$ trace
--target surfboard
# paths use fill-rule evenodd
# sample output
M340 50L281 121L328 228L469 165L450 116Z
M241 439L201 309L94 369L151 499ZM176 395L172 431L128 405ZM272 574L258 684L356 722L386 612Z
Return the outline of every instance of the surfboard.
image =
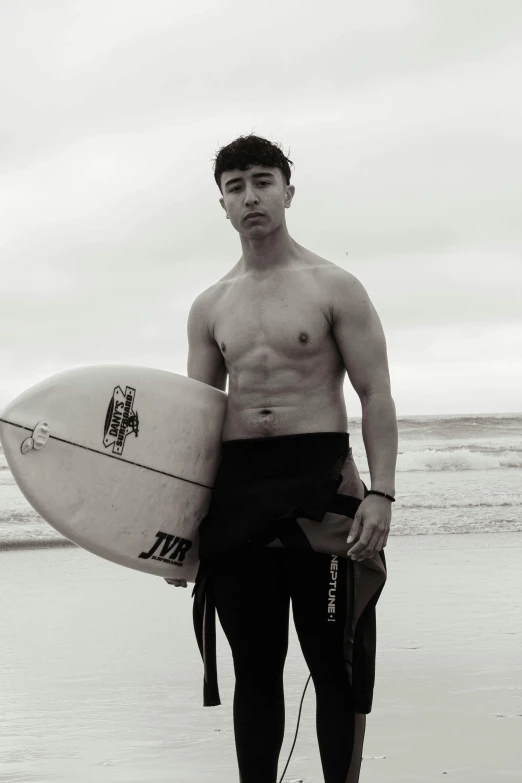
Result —
M71 541L90 552L115 563L164 578L181 578L193 583L198 569L198 528L209 507L213 485L221 457L221 437L228 395L214 387L174 373L138 366L108 365L76 368L49 377L16 397L0 414L0 438L10 470L21 491L42 519Z

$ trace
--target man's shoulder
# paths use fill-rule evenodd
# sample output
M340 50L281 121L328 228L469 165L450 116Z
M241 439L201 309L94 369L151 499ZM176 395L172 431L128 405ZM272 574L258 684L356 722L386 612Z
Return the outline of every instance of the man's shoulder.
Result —
M196 299L208 306L213 305L223 292L233 281L236 275L236 270L237 264L221 278L213 283L201 292Z
M306 260L308 266L324 275L325 279L335 281L344 280L342 281L350 282L357 279L352 273L335 263L311 251L306 251L306 253L303 257L303 260Z
M317 271L315 279L323 301L333 324L337 319L337 313L354 312L369 302L368 292L360 281L353 273L334 263L316 256L317 263L315 267Z
M309 257L309 263L316 274L316 278L334 298L349 296L352 292L356 293L361 284L355 275L349 271L335 263L312 253Z
M193 303L197 303L202 307L209 307L214 304L222 291L230 274L229 272L224 277L210 285L210 286L199 293Z

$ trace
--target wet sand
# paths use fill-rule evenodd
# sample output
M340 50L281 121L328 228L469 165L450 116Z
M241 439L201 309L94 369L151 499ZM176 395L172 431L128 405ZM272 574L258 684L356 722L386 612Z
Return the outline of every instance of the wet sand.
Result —
M0 551L0 585L2 709L0 719L0 783L230 783L238 780L232 726L233 671L227 642L218 627L218 665L222 707L202 708L202 665L192 628L190 589L169 587L163 580L116 566L75 547ZM360 783L436 783L494 783L522 781L522 615L520 611L522 534L516 533L390 537L386 551L389 578L377 607L378 654L373 711L368 717ZM305 697L298 738L285 780L323 783L315 734L314 695L312 682ZM308 674L292 626L285 676L286 732L279 765L282 773L293 741L299 705Z

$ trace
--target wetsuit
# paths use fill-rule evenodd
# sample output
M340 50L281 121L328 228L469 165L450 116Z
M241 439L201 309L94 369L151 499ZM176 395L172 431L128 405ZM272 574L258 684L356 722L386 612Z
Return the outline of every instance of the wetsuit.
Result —
M375 670L375 607L387 577L383 551L366 561L354 562L346 558L348 529L366 489L355 470L348 494L338 495L343 465L352 458L347 433L314 433L299 435L226 441L209 511L200 528L200 569L194 590L194 624L205 667L204 702L207 706L220 704L215 663L214 608L232 649L236 681L234 700L234 728L241 783L276 783L277 765L284 729L283 669L288 643L289 606L291 601L296 631L315 686L317 705L317 736L326 783L356 783L359 779L366 715L371 711ZM334 514L328 526L320 524L327 510Z

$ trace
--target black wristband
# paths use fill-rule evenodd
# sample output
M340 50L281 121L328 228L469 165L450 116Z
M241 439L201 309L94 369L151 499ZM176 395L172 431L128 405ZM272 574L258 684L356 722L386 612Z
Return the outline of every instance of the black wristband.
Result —
M395 498L390 495L389 494L374 490L369 490L368 489L367 494L374 494L382 496L386 498L392 502L395 502Z

